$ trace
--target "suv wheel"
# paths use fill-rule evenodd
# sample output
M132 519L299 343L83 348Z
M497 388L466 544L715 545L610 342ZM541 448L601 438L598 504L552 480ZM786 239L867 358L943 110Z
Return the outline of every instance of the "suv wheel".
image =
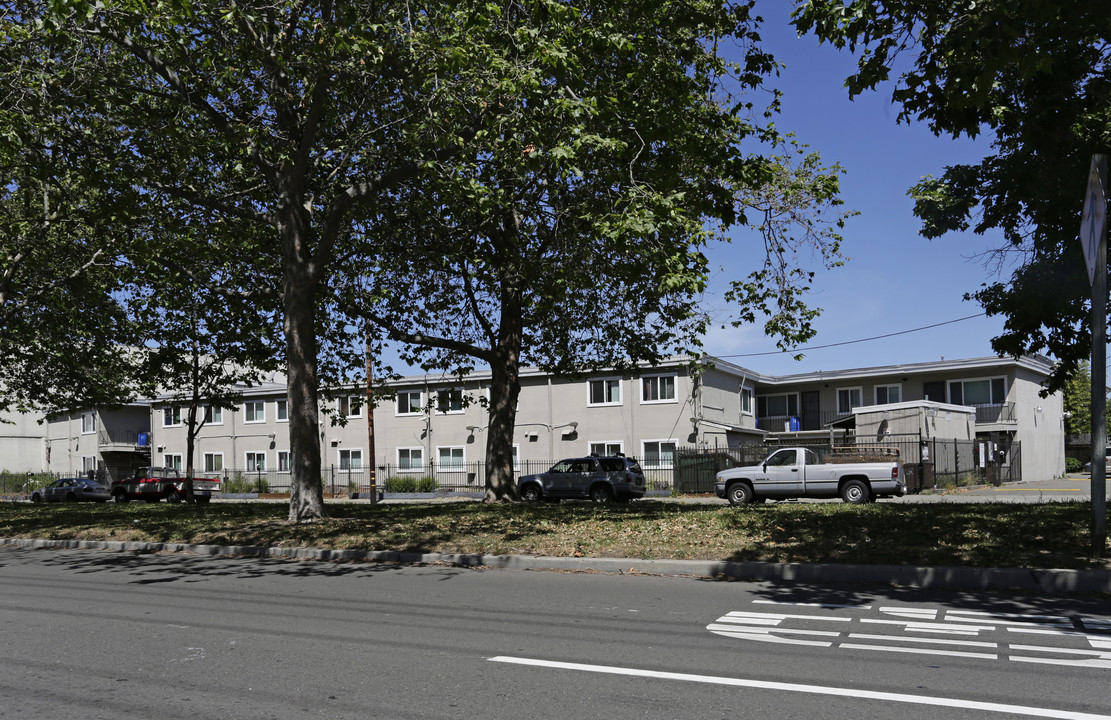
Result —
M613 491L609 486L602 484L598 484L591 488L590 495L591 500L596 503L602 504L611 502L614 498Z
M542 494L539 486L534 483L530 483L521 489L521 496L524 501L529 502L537 502L541 500Z

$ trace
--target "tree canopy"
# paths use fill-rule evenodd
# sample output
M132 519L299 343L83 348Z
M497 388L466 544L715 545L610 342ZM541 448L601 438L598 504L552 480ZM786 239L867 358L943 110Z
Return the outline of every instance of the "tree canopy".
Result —
M1049 385L1059 389L1083 359L1091 357L1090 294L1078 233L1090 156L1111 149L1111 17L1103 6L1084 0L994 0L990 2L887 0L808 0L795 4L794 21L799 31L859 53L858 71L845 81L851 96L893 78L893 100L901 105L901 120L924 120L935 133L956 136L990 134L992 153L977 164L949 166L940 178L926 178L911 190L924 236L933 238L954 230L1001 231L1005 242L984 260L1018 262L1011 278L987 283L966 296L982 304L988 314L1005 317L1004 330L992 343L1001 356L1043 352L1060 359Z

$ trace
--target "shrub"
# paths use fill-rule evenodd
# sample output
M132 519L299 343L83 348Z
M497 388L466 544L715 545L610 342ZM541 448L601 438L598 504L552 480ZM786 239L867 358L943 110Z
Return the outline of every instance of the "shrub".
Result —
M434 492L437 486L434 478L430 477L417 478L409 477L391 477L386 479L384 486L384 491L388 492L397 493Z
M1067 473L1076 473L1082 471L1084 465L1082 461L1076 458L1070 457L1065 458L1065 469Z

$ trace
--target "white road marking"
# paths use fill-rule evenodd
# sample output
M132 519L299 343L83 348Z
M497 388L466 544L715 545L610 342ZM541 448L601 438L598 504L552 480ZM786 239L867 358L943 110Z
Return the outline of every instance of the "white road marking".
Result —
M834 696L941 707L967 709L1063 720L1111 720L1111 715L1104 715L1063 710L950 698L821 686L693 674L657 671L642 669L554 661L506 656L489 657L488 661L544 668L687 682Z
M869 634L849 633L848 638L882 640L904 642L972 647L997 648L999 643L992 642L959 640L951 640L941 639L883 635L873 635Z
M835 604L819 603L784 602L762 599L752 600L753 604L760 604L784 606L807 607L813 607L829 609L860 609L864 610L871 609L870 605Z
M838 647L846 649L868 650L912 654L923 654L939 656L972 658L998 660L998 655L991 653L980 653L961 651L946 650L931 648L900 647L849 643L841 642Z
M977 635L980 630L990 631L995 630L995 626L961 626L955 627L942 623L889 620L869 618L861 618L859 622L864 623L890 625L902 625L908 630L945 633L943 634Z

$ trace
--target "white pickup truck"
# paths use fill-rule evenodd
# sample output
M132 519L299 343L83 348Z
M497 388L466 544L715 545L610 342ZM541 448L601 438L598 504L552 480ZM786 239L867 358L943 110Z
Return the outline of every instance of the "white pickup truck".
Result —
M879 462L848 462L820 463L817 453L807 448L783 448L771 454L759 465L722 470L716 474L715 492L719 497L728 499L731 505L740 505L772 499L806 498L839 498L850 503L868 503L879 497L902 496L906 493L905 473L902 464L896 459Z

